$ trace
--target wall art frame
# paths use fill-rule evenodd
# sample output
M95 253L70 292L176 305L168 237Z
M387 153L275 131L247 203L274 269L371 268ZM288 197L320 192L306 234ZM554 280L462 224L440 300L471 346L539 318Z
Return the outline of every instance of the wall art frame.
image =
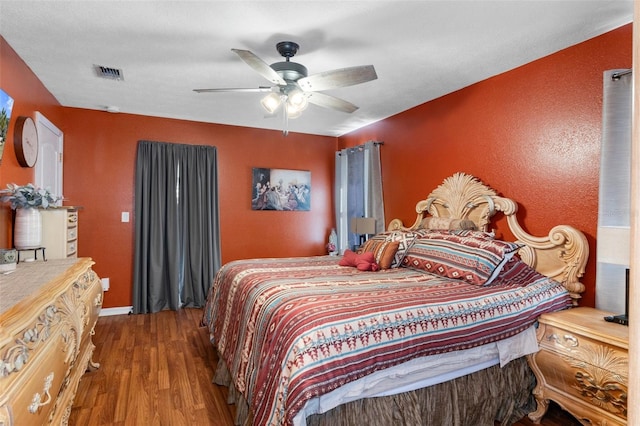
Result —
M267 168L255 167L252 171L252 200L251 205L253 210L296 211L309 211L311 208L311 171Z
M6 138L9 127L10 121L14 100L4 91L0 88L0 163L1 165L5 145L7 137Z

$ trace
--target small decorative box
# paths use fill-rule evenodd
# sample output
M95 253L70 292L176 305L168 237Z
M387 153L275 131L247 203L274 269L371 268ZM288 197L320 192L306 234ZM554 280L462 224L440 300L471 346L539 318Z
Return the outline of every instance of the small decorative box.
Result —
M17 253L16 249L0 249L0 273L15 270L17 262Z

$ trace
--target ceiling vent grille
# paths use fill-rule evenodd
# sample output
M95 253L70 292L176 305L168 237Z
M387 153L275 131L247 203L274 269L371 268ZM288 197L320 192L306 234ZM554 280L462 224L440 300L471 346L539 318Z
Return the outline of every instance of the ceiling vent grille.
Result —
M114 80L124 80L123 70L117 68L95 65L94 67L96 71L98 77Z

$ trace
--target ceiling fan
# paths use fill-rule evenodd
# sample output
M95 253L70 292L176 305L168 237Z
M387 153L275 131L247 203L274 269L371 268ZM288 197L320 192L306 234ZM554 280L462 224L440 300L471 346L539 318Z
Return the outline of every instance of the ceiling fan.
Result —
M289 118L295 118L299 116L309 103L322 107L349 113L356 111L359 107L347 101L321 92L327 90L361 84L378 78L373 65L358 66L333 70L309 75L306 66L289 60L297 53L299 46L296 42L283 41L276 44L276 49L286 60L269 65L251 51L239 49L231 49L246 63L275 86L260 86L256 88L229 88L207 89L193 89L197 93L212 92L270 92L261 101L262 105L269 114L274 114L282 107L285 124L284 134L287 134L287 123Z

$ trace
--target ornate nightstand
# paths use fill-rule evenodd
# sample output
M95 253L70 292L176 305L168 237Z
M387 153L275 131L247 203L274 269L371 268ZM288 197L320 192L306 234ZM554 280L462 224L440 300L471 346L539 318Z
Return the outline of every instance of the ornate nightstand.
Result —
M529 419L538 424L548 409L549 400L553 400L583 423L591 425L627 425L628 349L628 327L604 321L603 317L611 313L590 308L576 308L565 311L542 315L537 333L540 351L529 356L528 361L537 379L534 395L537 402L537 410L529 414Z

